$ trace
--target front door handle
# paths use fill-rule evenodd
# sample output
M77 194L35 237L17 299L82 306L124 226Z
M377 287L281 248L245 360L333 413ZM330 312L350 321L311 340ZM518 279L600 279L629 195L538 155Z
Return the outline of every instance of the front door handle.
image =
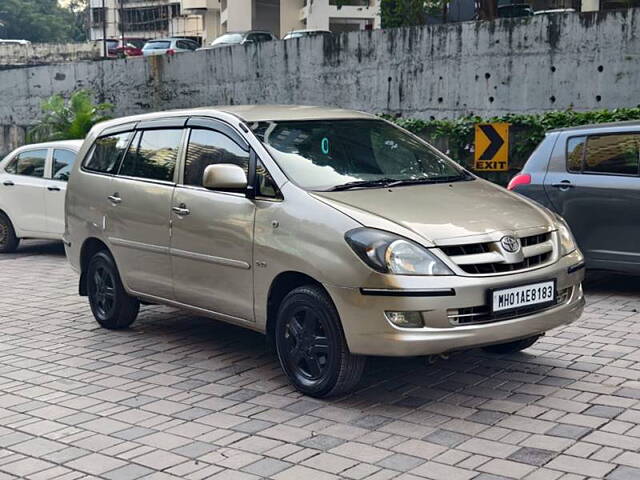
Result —
M571 188L573 188L576 186L567 180L564 180L558 183L552 183L552 187L557 188L558 188L562 191L565 191Z
M3 185L6 186L13 186L15 185L13 181L9 180L7 180L3 182Z
M53 191L58 192L62 190L59 187L55 186L49 186L46 188L50 191L55 192Z
M184 203L183 203L176 207L172 207L172 211L178 215L181 216L186 216L190 214L190 210L188 209Z
M110 202L114 205L117 205L121 203L122 201L118 193L115 193L111 196L107 197Z

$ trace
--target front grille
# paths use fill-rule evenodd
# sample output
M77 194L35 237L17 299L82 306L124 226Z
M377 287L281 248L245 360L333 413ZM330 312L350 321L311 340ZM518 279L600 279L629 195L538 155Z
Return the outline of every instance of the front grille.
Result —
M550 261L553 256L553 248L552 235L549 231L543 233L520 238L522 254L520 261L509 263L500 247L499 242L488 242L447 246L441 246L440 249L465 272L471 274L499 274L523 270L542 265Z
M557 292L556 296L556 300L553 305L529 306L507 312L491 313L487 305L448 310L447 315L450 323L455 326L474 325L502 321L520 317L530 314L538 313L545 310L567 303L571 297L573 290L573 286Z

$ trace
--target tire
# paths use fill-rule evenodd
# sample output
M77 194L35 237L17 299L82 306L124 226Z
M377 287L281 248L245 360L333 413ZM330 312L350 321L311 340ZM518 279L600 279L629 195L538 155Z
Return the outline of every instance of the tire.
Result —
M283 300L278 311L276 329L276 349L281 366L293 385L303 394L318 398L334 396L350 392L358 383L362 375L367 357L350 354L341 327L341 323L337 310L324 290L317 286L309 285L294 289Z
M20 239L16 236L14 228L10 220L7 215L0 211L0 253L11 253L15 252L19 244Z
M499 354L505 354L516 353L526 349L532 346L540 337L539 335L535 335L527 338L512 342L487 346L482 348L483 350L490 353Z
M87 269L86 286L92 313L99 324L104 328L115 330L128 328L135 320L139 312L140 302L135 298L128 295L124 289L116 266L112 257L105 249L96 253L91 259Z

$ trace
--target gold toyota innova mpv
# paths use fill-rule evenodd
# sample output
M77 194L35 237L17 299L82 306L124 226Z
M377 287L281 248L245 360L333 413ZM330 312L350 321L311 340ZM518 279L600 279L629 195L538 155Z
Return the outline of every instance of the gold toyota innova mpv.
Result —
M80 295L87 295L95 318L104 328L126 328L135 320L141 302L170 305L262 332L273 338L283 370L299 391L318 398L352 390L361 376L367 355L398 356L432 355L480 346L497 353L515 352L530 347L543 332L578 319L583 309L584 260L564 220L541 206L471 174L419 138L375 116L348 110L299 106L234 106L155 113L113 120L95 126L84 143L69 182L66 201L66 253L80 276Z

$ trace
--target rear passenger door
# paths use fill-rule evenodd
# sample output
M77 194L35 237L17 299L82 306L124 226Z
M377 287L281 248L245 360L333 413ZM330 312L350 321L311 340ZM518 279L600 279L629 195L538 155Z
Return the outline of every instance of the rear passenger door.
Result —
M49 149L45 148L23 151L15 156L5 169L6 173L0 186L2 190L3 203L13 224L20 230L19 234L27 236L30 232L43 234L47 232L45 205L45 173Z
M176 301L243 320L253 321L253 231L255 212L254 202L247 198L245 191L214 191L206 189L201 185L205 167L214 164L236 164L248 171L250 154L248 145L240 135L227 125L213 120L193 120L185 157L183 178L176 188L173 201L171 253Z
M170 212L175 182L174 175L184 133L184 119L175 121L145 122L139 124L130 146L112 183L109 198L111 205L109 232L109 241L114 251L120 272L126 285L134 292L166 299L173 299L172 271L169 254L170 238Z
M588 265L593 268L637 269L640 264L640 162L640 132L626 132L621 133L568 136L565 142L557 142L564 148L565 162L560 161L556 152L545 181L545 188L555 208L569 223L581 248L587 257Z

